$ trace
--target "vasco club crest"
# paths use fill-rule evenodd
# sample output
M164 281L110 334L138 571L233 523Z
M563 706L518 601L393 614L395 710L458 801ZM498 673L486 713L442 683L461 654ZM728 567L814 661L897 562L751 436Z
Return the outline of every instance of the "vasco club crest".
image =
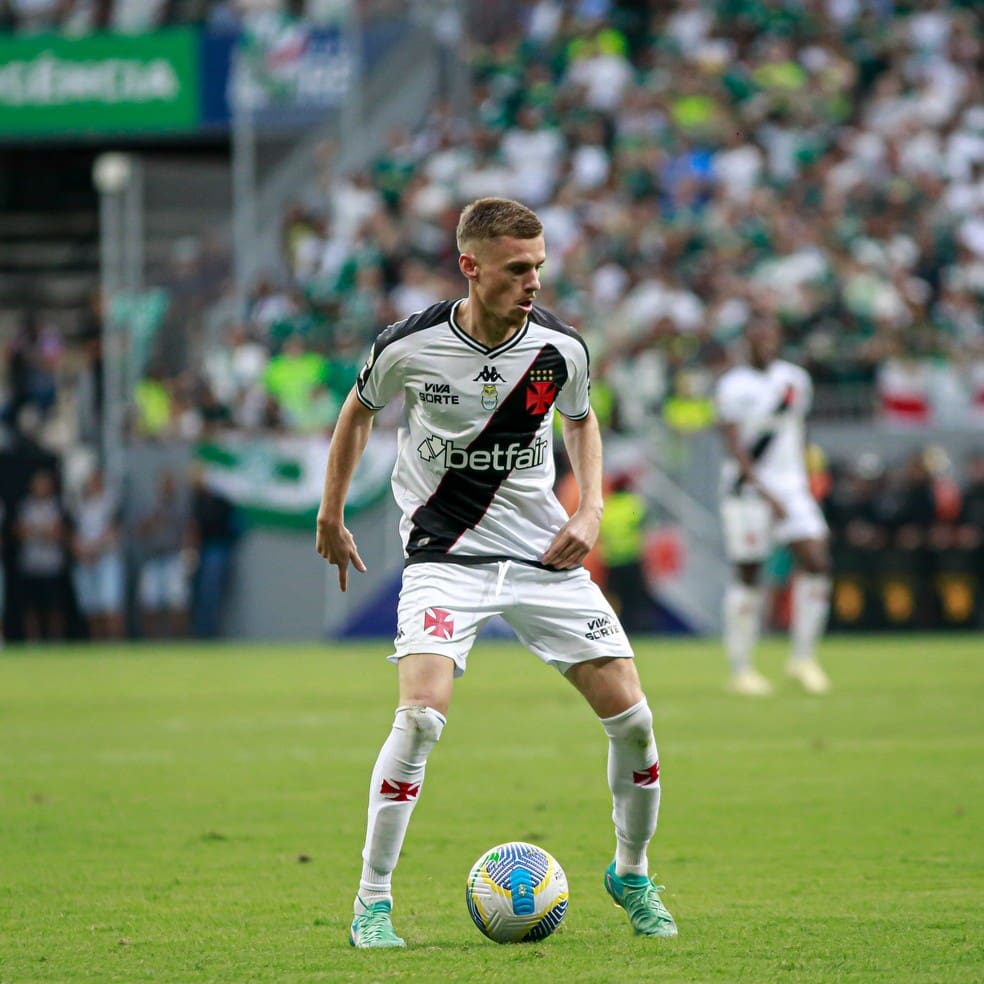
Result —
M485 384L482 388L481 399L482 407L489 411L494 410L498 404L498 397L497 386L493 384Z

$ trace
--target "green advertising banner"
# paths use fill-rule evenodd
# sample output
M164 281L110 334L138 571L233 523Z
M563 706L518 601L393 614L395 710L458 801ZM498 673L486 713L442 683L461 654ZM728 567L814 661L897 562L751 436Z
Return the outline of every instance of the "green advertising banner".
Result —
M53 136L65 133L100 132L157 132L195 129L200 117L200 97L198 39L194 29L170 29L147 35L97 34L75 39L51 35L0 38L0 136L31 134Z

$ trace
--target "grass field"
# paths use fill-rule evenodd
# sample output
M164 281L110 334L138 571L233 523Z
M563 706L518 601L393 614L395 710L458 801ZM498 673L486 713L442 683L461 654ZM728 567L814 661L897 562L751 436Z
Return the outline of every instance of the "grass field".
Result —
M507 981L806 982L979 982L984 980L981 907L984 896L984 637L829 639L824 654L837 690L821 700L786 689L769 701L749 702L723 694L721 657L714 642L658 641L638 645L640 671L655 712L663 773L663 810L650 857L681 931L673 942L634 938L603 892L601 876L613 849L603 733L572 688L515 645L476 647L437 748L396 879L395 925L410 947L405 952L353 952L345 938L359 869L369 770L391 721L396 673L381 657L386 646L9 650L0 657L0 982L109 982ZM509 838L538 842L558 856L569 876L572 906L561 930L541 944L501 948L484 939L470 922L463 900L464 877L481 850ZM761 666L777 679L785 651L777 639L764 652Z

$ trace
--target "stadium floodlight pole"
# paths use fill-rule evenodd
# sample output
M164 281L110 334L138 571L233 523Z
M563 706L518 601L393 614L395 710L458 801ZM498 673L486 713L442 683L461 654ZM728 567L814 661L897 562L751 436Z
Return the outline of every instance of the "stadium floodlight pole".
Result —
M124 248L122 278L131 320L136 321L144 287L144 177L142 164L138 158L130 157L130 178L124 190L124 227L123 232ZM125 357L125 384L124 399L127 424L131 413L140 369L136 327L134 323L126 334ZM130 426L126 426L125 439L129 445Z
M144 199L144 169L139 157L130 156L130 178L123 191L123 255L122 284L126 302L127 319L121 327L122 354L121 442L117 473L113 477L116 484L108 486L116 497L121 510L122 538L122 561L125 579L129 567L131 539L134 531L132 493L131 449L134 442L136 419L136 395L145 347L145 336L139 327L144 289L145 258Z
M232 95L232 174L234 247L234 283L235 297L239 318L245 315L251 279L254 275L258 233L257 222L257 160L256 131L248 79L248 71L241 49L237 47L234 52Z
M101 459L107 487L119 492L120 486L126 405L124 385L125 364L118 321L118 300L125 285L124 262L125 244L124 221L124 196L133 174L132 158L122 153L103 153L96 159L93 169L93 180L100 197L100 249L102 372L103 392L101 430Z

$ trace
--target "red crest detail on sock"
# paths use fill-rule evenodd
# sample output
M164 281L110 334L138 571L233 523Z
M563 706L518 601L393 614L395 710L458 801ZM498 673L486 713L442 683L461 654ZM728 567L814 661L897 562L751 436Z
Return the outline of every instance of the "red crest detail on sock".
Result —
M389 799L396 802L407 802L416 798L419 792L421 783L409 783L396 780L392 781L387 779L383 779L380 789L380 794Z
M633 771L633 782L638 785L647 786L655 784L659 779L659 762L657 759L654 764L647 769L642 771Z

